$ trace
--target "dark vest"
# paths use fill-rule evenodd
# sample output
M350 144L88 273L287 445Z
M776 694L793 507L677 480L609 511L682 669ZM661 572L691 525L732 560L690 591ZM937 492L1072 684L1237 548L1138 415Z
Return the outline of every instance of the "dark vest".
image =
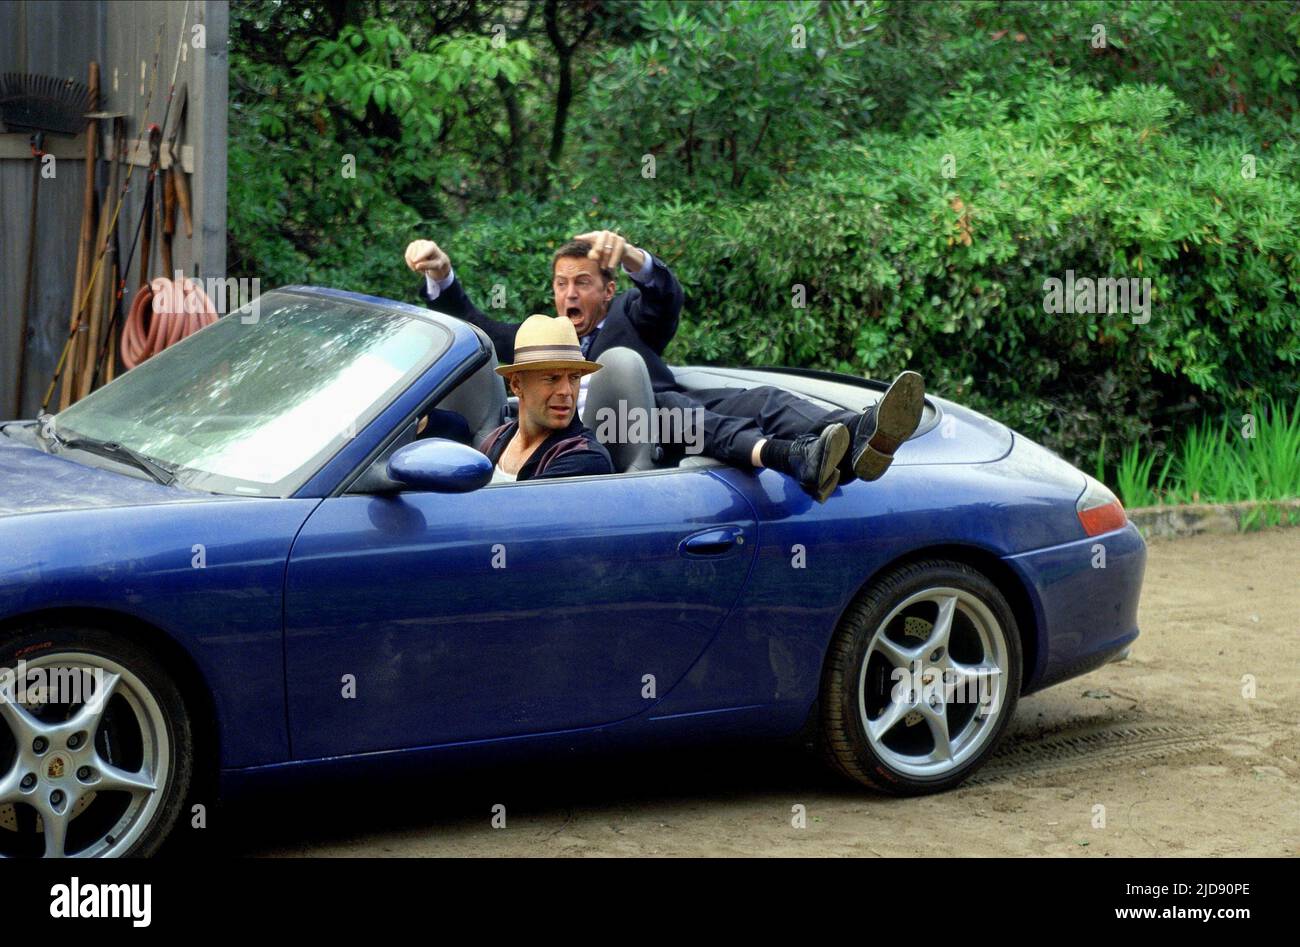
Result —
M561 477L613 473L613 462L606 448L597 441L593 432L583 426L577 414L567 428L554 431L534 450L517 474L517 481L546 477ZM495 466L512 438L518 432L518 420L513 420L490 431L478 448Z

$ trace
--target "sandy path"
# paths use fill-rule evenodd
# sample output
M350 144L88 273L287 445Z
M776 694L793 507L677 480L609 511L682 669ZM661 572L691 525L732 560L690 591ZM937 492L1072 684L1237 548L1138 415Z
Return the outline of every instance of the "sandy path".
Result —
M938 796L900 801L859 791L838 781L800 752L777 748L644 755L547 766L529 765L456 776L452 781L320 786L308 803L280 792L233 805L221 818L223 846L233 853L264 855L954 855L1300 855L1300 528L1234 536L1204 536L1152 545L1140 615L1142 634L1131 658L1022 701L997 757L963 788ZM491 827L491 806L506 804L506 828ZM1243 676L1254 675L1256 697L1243 698ZM806 827L792 826L794 806L805 807Z

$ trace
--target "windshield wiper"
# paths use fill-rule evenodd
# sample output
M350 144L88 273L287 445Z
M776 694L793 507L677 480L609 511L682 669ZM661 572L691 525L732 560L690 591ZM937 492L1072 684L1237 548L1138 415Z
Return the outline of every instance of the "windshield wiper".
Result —
M119 443L81 436L64 437L51 428L46 439L64 449L79 449L115 460L127 462L148 474L155 481L165 486L171 485L176 479L176 474L159 463L136 451ZM46 432L41 431L41 436L45 438Z

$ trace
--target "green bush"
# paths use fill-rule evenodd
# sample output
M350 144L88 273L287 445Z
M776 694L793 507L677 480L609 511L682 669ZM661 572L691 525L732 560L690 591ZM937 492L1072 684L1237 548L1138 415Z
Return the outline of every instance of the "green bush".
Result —
M520 293L515 315L550 310L545 278L550 252L562 239L596 224L614 226L670 261L687 289L689 311L669 354L674 360L805 365L887 378L902 367L919 368L935 391L984 409L1078 461L1093 456L1104 432L1112 445L1161 440L1179 408L1241 406L1261 395L1295 393L1300 346L1296 305L1300 281L1300 190L1295 136L1262 146L1224 132L1195 143L1171 128L1181 108L1168 89L1124 86L1107 95L1077 83L1047 80L1006 102L1015 119L989 115L981 126L945 120L933 134L868 133L836 149L826 168L787 178L763 198L744 202L691 200L652 181L639 181L610 199L586 186L540 208L519 202L494 207L444 237L460 274L480 299L494 282ZM1065 278L1067 269L1082 277L1151 279L1150 322L1135 324L1138 314L1045 313L1044 280ZM982 93L968 90L943 102L939 115L961 116ZM1244 154L1254 154L1254 177L1243 177Z
M1300 10L1295 2L1180 3L1163 0L728 3L670 0L557 6L557 23L546 22L544 5L502 0L446 5L391 4L314 7L255 0L232 10L229 271L270 285L306 281L412 300L417 284L400 259L406 241L428 235L444 244L478 304L511 319L551 309L547 263L557 244L582 230L612 226L669 261L687 289L687 314L668 355L676 362L788 363L887 377L905 365L922 369L932 389L990 413L1074 459L1116 470L1122 445L1138 445L1122 472L1130 481L1172 472L1152 454L1188 419L1239 414L1263 395L1290 402L1297 390L1300 203L1296 55ZM1046 313L1044 280L1079 277L1151 280L1151 321L1137 325L1127 314ZM642 177L643 155L656 155L656 176ZM355 157L356 178L339 173L344 155Z
M924 126L935 104L955 92L973 70L978 72L977 87L995 100L1015 95L1055 72L1063 72L1104 92L1132 83L1163 84L1189 107L1189 116L1205 114L1293 115L1300 106L1300 68L1295 55L1300 42L1300 5L1282 0L1026 0L911 0L887 4L871 43L862 50L881 127L909 132Z

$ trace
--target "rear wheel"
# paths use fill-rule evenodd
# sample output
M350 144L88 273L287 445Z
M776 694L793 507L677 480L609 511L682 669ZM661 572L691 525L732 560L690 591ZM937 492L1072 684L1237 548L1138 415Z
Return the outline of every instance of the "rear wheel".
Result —
M156 851L176 822L191 781L193 758L190 721L182 697L162 663L133 641L98 629L61 626L26 629L0 642L0 743L0 857L106 857L151 855Z
M963 563L938 559L918 562L889 573L855 601L843 619L830 648L822 680L821 721L823 752L833 767L860 783L895 794L910 795L941 791L959 784L990 756L1014 712L1021 683L1021 645L1015 619L1003 595L987 577Z

